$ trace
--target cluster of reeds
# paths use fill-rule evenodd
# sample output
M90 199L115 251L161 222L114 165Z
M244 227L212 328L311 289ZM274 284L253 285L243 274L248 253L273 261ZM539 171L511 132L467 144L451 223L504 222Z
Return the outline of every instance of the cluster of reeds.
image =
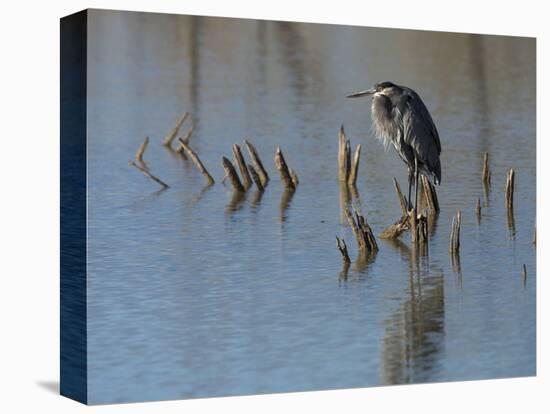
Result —
M237 143L232 146L233 157L235 164L227 157L222 156L222 166L225 173L223 181L228 178L234 190L240 193L244 193L255 183L260 192L264 191L270 179L268 173L265 168L256 149L249 141L245 140L244 144L248 151L250 162L246 163L240 147ZM199 156L190 146L190 139L194 130L194 122L183 137L177 137L183 124L189 117L189 113L185 111L177 120L176 124L165 137L162 142L163 145L186 160L191 160L207 181L208 186L216 182L201 160ZM280 147L276 147L275 163L286 191L295 191L299 183L297 173L288 166ZM149 143L149 139L147 136L135 155L135 160L128 163L165 188L170 186L151 173L143 158L146 149ZM176 140L179 144L175 150L173 145Z
M343 182L350 186L355 186L357 180L359 164L361 152L361 145L357 143L354 153L353 160L351 157L351 150L350 141L346 137L343 124L339 130L338 139L338 167L339 173L338 173L340 182Z

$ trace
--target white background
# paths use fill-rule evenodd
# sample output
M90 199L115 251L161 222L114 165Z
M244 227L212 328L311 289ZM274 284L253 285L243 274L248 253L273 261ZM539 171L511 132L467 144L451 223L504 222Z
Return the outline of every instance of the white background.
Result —
M548 164L540 161L548 159L548 104L540 96L548 96L549 48L548 12L543 1L457 1L446 4L441 1L395 0L370 4L366 1L303 2L282 0L267 2L193 0L181 1L99 1L61 0L54 2L15 1L3 2L0 17L0 103L0 286L0 413L81 412L88 409L98 413L221 412L279 412L283 411L354 412L391 412L395 411L452 413L487 412L541 412L550 409L550 394L548 354L548 329L543 330L548 312L548 262L543 251L549 228L548 215L538 214L538 378L427 385L403 386L351 390L136 404L88 408L56 395L55 388L58 381L59 327L59 21L60 17L88 7L333 23L532 36L538 37L538 148L538 213L548 212ZM519 80L509 88L522 88Z

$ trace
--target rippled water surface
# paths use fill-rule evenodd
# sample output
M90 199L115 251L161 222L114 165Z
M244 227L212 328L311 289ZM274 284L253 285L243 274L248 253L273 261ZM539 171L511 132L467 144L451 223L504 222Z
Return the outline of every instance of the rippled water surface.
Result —
M535 223L535 43L533 39L152 14L92 11L89 19L88 98L88 273L88 334L89 402L102 403L310 390L535 375L535 247L532 242ZM395 242L378 240L380 251L373 261L356 261L357 250L350 228L343 224L341 206L347 200L337 181L337 130L343 122L352 145L360 143L363 149L356 195L350 195L351 202L364 213L377 234L401 215L392 184L394 175L406 188L406 168L391 148L388 152L370 134L369 100L345 100L346 95L386 79L417 89L431 112L441 134L443 177L438 193L442 212L431 220L429 250L412 249L408 232ZM264 194L251 189L241 198L222 182L221 156L231 157L231 145L246 138L255 144L272 178ZM160 144L183 111L189 111L196 124L190 143L217 182L209 188L195 166ZM278 144L299 176L301 184L293 195L284 192L272 159ZM146 135L152 138L144 158L151 171L172 186L166 191L127 164ZM459 208L463 215L459 263L450 261L448 245L452 216ZM514 215L508 218L504 204L505 175L510 168L517 170ZM353 262L346 273L335 245L335 235L347 240ZM480 176L484 150L491 155L492 186L485 192ZM475 204L481 198L481 220L476 219ZM520 271L524 263L528 272L525 282ZM190 125L189 119L181 129L182 136Z

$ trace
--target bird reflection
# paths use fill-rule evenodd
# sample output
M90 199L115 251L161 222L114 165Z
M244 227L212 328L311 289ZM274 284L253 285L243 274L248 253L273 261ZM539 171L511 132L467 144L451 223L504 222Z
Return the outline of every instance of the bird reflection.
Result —
M393 245L408 262L409 272L408 296L399 307L385 322L386 327L383 342L380 369L381 383L386 384L399 384L429 381L429 375L437 361L441 351L442 338L444 334L444 278L443 271L430 265L425 252L419 247L409 247L399 240L388 241L388 244Z

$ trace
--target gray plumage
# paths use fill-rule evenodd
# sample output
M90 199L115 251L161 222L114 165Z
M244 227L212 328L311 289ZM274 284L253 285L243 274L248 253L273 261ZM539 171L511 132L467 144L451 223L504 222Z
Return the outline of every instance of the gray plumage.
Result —
M373 95L371 111L374 133L387 147L392 144L403 161L407 164L409 172L409 202L410 200L410 189L414 173L421 173L432 179L437 184L441 183L441 165L440 161L441 145L437 129L428 110L419 95L413 90L407 87L396 85L390 82L382 82L365 91L359 92L347 96L353 98Z

